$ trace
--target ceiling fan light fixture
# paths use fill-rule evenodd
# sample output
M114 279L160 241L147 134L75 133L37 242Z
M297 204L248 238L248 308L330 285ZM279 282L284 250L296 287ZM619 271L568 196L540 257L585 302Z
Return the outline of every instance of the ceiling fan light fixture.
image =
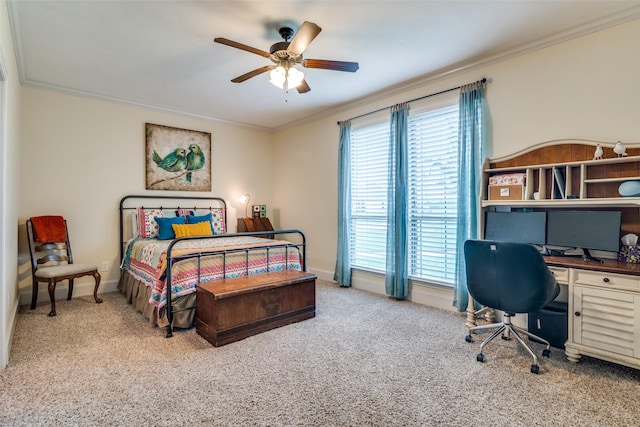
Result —
M283 66L279 66L275 68L270 72L270 83L281 89L283 89L286 78L286 71Z
M288 89L292 89L298 87L302 82L304 78L304 73L293 66L292 68L289 68L287 75L287 87Z
M304 78L304 73L296 68L294 67L286 68L281 65L272 70L270 73L270 83L283 90L286 84L287 91L288 90L295 88L301 84Z

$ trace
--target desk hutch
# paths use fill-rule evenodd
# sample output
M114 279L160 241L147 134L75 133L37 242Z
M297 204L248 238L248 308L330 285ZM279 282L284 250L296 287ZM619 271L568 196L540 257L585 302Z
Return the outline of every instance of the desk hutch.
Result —
M484 223L484 211L509 208L526 208L536 211L547 211L555 209L588 210L619 210L622 215L621 235L632 233L640 235L640 197L621 197L618 192L619 184L629 180L640 180L640 149L637 144L625 144L627 155L619 158L613 151L614 144L595 141L562 140L545 143L511 156L486 160L483 171L480 224ZM576 258L558 257L544 257L560 284L567 286L568 312L568 339L564 346L568 361L578 362L583 354L640 369L640 265L621 262L614 259L605 259L603 263ZM489 178L494 175L524 173L525 183L515 194L522 194L522 200L505 199L509 192L495 193L506 197L502 199L489 196ZM467 311L467 325L475 326L477 313L471 299ZM563 192L555 191L554 170L563 171ZM604 159L593 159L597 144L603 146ZM556 198L560 192L570 198Z

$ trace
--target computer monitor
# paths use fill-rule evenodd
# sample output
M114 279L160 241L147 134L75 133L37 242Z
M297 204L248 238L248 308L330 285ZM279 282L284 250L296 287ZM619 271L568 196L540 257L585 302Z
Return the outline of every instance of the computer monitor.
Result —
M585 253L584 258L591 258L589 250L597 250L615 252L619 251L620 243L621 211L578 211L550 210L547 214L547 245L554 245L562 247L579 248Z
M504 242L519 243L541 245L545 245L546 217L546 212L523 211L501 212L487 211L485 219L485 231L484 238L488 240Z

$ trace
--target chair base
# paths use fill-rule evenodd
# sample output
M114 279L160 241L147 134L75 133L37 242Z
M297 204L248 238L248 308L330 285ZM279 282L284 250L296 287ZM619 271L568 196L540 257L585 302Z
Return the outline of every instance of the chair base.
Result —
M39 280L48 283L48 292L50 297L51 309L48 316L52 317L57 315L56 310L55 289L58 281L68 280L69 285L68 289L67 300L71 300L74 286L74 276L60 277L56 278L40 280L34 274L33 278L32 291L32 298L30 308L32 310L36 308L38 292L38 288ZM81 277L84 275L90 275L94 277L95 283L93 296L96 303L102 303L103 301L97 294L101 279L101 275L95 270L78 276L76 277Z
M511 335L515 336L517 340L527 351L533 359L533 363L531 366L531 373L539 374L538 358L531 349L519 335L522 334L535 339L546 345L546 347L543 351L543 356L550 357L550 343L546 340L532 333L525 329L519 327L512 324L511 320L512 314L505 313L502 322L477 326L469 328L469 334L464 338L468 342L473 342L472 333L480 330L498 328L492 334L481 343L479 352L476 357L477 361L484 362L485 358L482 352L484 347L495 338L499 335L502 335L502 339L507 340L511 340Z

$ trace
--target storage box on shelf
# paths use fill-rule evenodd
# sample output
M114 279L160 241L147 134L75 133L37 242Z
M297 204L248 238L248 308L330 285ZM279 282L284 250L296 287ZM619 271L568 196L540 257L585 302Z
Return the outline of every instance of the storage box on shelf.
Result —
M488 181L489 189L488 200L525 200L525 173L508 173L506 174L496 174L490 175Z

